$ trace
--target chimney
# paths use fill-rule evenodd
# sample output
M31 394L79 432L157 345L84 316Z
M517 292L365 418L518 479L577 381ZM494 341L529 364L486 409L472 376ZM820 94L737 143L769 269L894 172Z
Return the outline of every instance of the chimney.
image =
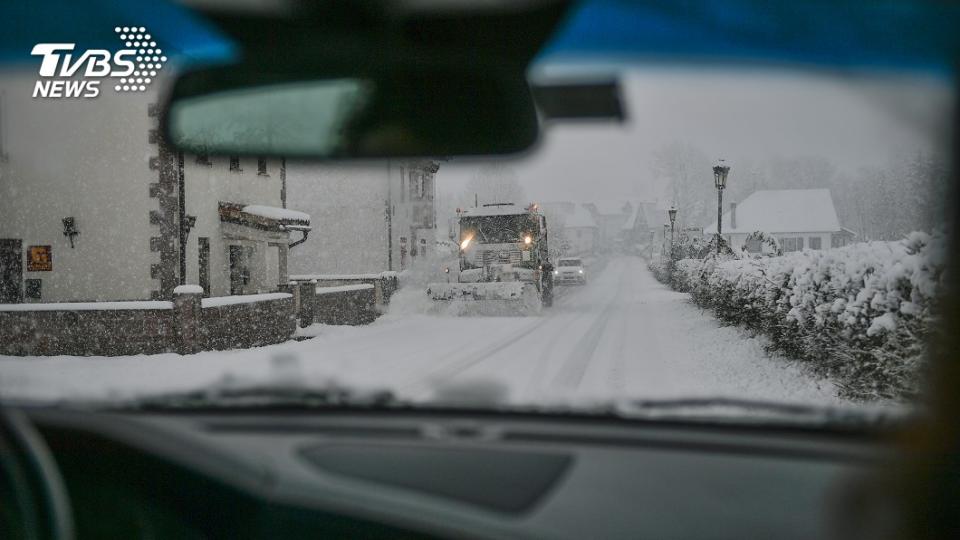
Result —
M737 203L733 202L735 203L730 203L730 229L737 229L736 213Z

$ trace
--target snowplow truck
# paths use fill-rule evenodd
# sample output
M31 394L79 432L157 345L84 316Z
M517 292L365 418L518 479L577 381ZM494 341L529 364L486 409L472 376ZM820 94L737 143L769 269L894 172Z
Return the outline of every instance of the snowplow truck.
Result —
M432 283L428 285L428 293L434 301L448 305L457 314L502 315L529 315L539 313L542 307L551 305L553 298L553 266L549 258L547 226L545 218L535 204L525 208L509 203L499 203L458 211L459 247L459 274L455 283Z

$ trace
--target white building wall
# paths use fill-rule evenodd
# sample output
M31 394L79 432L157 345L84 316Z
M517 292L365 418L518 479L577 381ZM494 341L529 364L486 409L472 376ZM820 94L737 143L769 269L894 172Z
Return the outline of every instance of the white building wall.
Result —
M32 99L35 70L19 73L4 72L0 78L0 122L5 159L0 159L0 238L22 239L24 251L31 245L52 245L53 272L27 272L24 263L24 279L42 279L42 302L128 300L151 299L151 292L159 289L159 280L151 278L151 265L160 263L160 254L150 249L150 237L160 237L160 226L150 223L150 212L160 210L159 200L150 196L150 184L159 182L159 171L150 167L150 158L159 156L159 145L149 142L150 130L158 129L158 118L148 116L148 104L157 103L158 81L144 93L116 93L105 90L94 99ZM184 161L186 213L197 217L196 227L190 232L186 249L187 283L199 283L199 237L210 238L211 296L230 294L229 244L239 244L253 248L252 281L245 293L275 291L280 278L280 245L289 242L287 233L271 233L219 222L218 202L282 206L280 159L267 160L267 175L258 174L257 158L241 157L241 172L229 171L229 157L209 157L210 165L198 164L195 156L186 155ZM74 216L80 233L72 250L63 232L62 217Z
M149 211L157 209L157 200L149 197L149 184L157 181L157 171L149 169L149 158L157 152L148 142L148 130L154 127L155 119L147 116L147 103L157 100L151 91L136 94L105 92L95 99L32 99L36 70L3 73L0 80L3 153L7 158L0 161L0 238L22 238L24 249L31 245L52 245L52 272L27 272L24 263L24 279L42 279L42 302L149 299L158 282L150 277L150 265L159 261L158 254L149 251L149 237L156 235L156 226L149 223ZM74 216L79 234L72 249L63 232L62 217Z
M415 259L413 246L417 246L417 258L423 255L423 247L434 249L435 232L434 215L435 178L431 173L422 191L411 185L411 171L416 170L420 164L395 159L357 164L323 165L290 162L287 169L288 205L311 215L313 231L306 243L290 251L289 274L344 274L373 273L389 270L399 271L410 267Z
M196 225L189 234L186 253L188 283L199 284L199 237L210 238L210 296L222 296L230 294L229 245L240 245L250 249L253 257L250 263L251 281L242 292L246 294L275 291L279 284L279 249L269 243L288 243L287 233L272 233L221 222L219 215L219 203L252 204L282 207L281 159L267 159L267 175L259 174L257 157L240 157L240 171L231 171L229 156L212 156L208 158L209 164L199 163L196 156L184 155L184 166L186 213L197 217ZM298 240L301 233L292 233L290 240ZM287 204L290 208L300 210L300 206Z
M292 249L289 256L289 269L291 274L345 274L378 272L388 269L388 246L387 227L385 219L391 170L388 162L373 164L319 165L289 163L287 172L288 202L311 215L312 231L307 242ZM394 246L400 234L394 230Z

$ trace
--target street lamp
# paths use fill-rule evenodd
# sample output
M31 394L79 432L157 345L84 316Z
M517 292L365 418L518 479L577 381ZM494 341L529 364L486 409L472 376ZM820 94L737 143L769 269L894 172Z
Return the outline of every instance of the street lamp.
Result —
M674 229L675 221L677 213L677 208L674 206L670 206L672 207L668 210L668 214L670 222L670 252L671 262L673 257L674 251Z
M721 253L722 216L722 192L726 187L727 179L730 168L722 158L713 168L715 186L718 192L718 212L717 235L717 255Z
M673 225L677 220L677 207L672 205L668 211L667 209L667 215L670 216L670 267L673 268Z

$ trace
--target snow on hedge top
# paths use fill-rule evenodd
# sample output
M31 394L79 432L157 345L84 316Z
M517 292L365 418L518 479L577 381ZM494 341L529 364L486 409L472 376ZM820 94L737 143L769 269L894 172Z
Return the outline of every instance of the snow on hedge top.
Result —
M938 232L932 235L915 231L902 241L857 243L841 248L825 250L807 250L772 258L725 260L718 263L695 260L680 261L677 269L693 282L708 274L711 286L719 288L723 283L732 284L758 297L775 295L787 318L802 324L811 322L820 327L829 319L844 325L863 325L869 337L895 328L900 317L926 318L944 284L944 269L949 251L946 233Z
M829 189L795 189L791 190L760 190L753 193L736 206L736 227L731 227L731 216L729 210L723 214L723 232L748 234L757 231L772 233L827 232L839 232L841 228ZM704 228L704 234L716 234L716 221Z
M310 215L303 212L282 208L260 205L247 205L242 208L242 212L261 217L281 221L289 221L310 223Z

